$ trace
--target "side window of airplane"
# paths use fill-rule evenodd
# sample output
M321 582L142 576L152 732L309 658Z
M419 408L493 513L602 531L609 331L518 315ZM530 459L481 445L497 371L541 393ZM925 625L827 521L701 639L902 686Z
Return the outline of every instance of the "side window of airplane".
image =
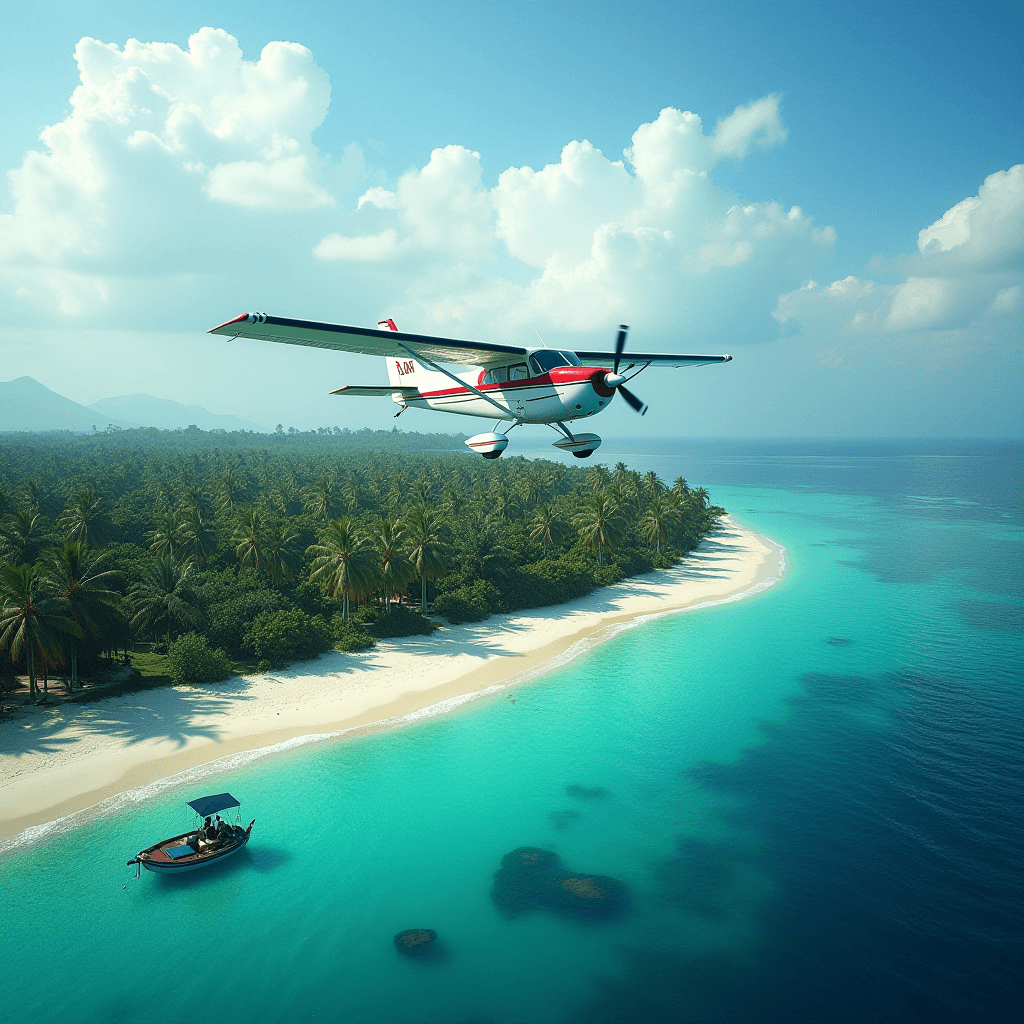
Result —
M485 373L482 382L483 385L505 383L508 379L508 367L499 367L490 370Z
M509 381L518 381L528 379L529 373L525 364L518 364L509 368Z

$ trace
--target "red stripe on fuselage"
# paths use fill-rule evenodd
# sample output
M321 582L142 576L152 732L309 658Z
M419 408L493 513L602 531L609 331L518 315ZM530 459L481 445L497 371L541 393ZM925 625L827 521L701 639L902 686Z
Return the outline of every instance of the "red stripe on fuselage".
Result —
M607 371L599 368L559 367L541 376L503 383L476 385L477 390L486 393L491 392L516 390L524 388L553 387L560 385L585 383L597 376L603 376ZM420 393L416 398L435 398L459 395L470 395L474 393L467 386Z

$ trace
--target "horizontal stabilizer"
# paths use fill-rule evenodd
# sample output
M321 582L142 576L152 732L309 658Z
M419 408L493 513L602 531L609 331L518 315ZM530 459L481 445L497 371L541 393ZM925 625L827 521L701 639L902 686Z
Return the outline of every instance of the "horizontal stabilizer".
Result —
M367 397L388 397L394 394L399 394L404 398L414 398L420 394L418 387L384 386L368 386L348 385L331 392L331 394L348 396Z

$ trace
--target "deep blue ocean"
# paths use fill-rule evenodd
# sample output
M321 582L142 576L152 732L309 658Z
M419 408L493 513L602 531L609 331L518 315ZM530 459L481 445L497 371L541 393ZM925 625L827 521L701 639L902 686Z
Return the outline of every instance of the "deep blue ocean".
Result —
M637 442L604 445L598 458L706 486L740 521L785 545L788 573L777 586L743 601L657 619L624 631L540 678L403 727L265 757L5 856L0 862L0 1005L5 1019L36 1022L253 1021L394 1022L398 1024L575 1024L579 1022L1010 1022L1024 1015L1024 448L995 442ZM227 788L243 800L243 819L257 818L250 847L224 866L174 879L147 874L129 883L125 859L155 838L189 826L183 800ZM626 895L604 915L579 917L539 898L509 917L509 877L494 878L504 857L521 846L552 851L572 877L612 876ZM409 960L397 954L392 936L411 927L437 930L437 954Z

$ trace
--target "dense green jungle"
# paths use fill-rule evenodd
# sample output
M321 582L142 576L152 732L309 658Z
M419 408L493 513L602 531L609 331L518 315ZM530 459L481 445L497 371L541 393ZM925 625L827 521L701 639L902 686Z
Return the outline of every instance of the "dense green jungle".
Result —
M329 428L267 435L143 429L88 435L64 433L0 435L0 686L6 692L24 689L33 701L57 682L68 695L82 690L84 680L127 678L149 684L210 682L240 672L273 670L330 650L355 651L387 638L432 632L440 616L452 624L483 620L487 615L568 601L633 575L668 567L693 548L723 514L703 488L631 471L624 464L577 466L513 457L487 462L464 450L461 436Z

